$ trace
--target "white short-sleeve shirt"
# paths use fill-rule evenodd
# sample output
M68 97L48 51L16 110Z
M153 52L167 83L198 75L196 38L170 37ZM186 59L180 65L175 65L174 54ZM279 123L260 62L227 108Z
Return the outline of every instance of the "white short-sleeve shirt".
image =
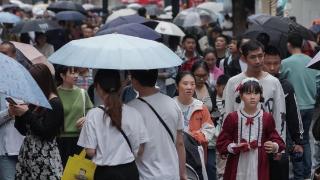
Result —
M137 99L135 99L128 103L131 106L135 108L142 114L145 125L147 129L150 141L145 144L144 152L141 158L139 158L136 160L140 175L140 180L179 180L179 163L178 156L175 145L170 138L168 133L159 120L153 111L143 102ZM183 117L182 113L180 109L173 99L161 93L157 93L147 97L143 97L157 112L162 118L172 133L175 141L176 141L177 130L183 130Z
M102 166L106 165L111 166L129 163L135 160L135 158L128 144L125 139L121 133L116 127L111 125L111 120L109 116L105 114L103 110L99 108L94 108L89 111L86 117L86 121L81 131L80 136L78 141L78 145L87 148L96 149L96 154L92 160L95 164ZM127 136L129 140L132 147L133 151L136 155L139 149L140 144L148 142L148 136L142 117L138 111L133 108L123 104L122 113L122 129Z

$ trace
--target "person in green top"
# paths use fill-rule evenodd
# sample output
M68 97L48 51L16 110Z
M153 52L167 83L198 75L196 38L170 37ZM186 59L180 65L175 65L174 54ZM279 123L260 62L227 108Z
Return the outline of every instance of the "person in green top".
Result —
M319 82L319 72L315 70L306 67L309 62L312 61L310 57L302 53L301 46L302 48L303 39L301 35L296 33L288 34L288 51L290 52L291 56L281 61L281 78L285 78L293 85L297 100L298 108L300 109L300 113L303 125L303 137L302 144L304 152L301 161L293 161L293 165L294 179L307 179L311 178L311 170L312 166L311 155L311 151L309 138L309 131L311 124L312 118L314 111L315 102L317 90L317 82Z
M56 79L59 85L57 90L62 102L64 111L64 125L62 131L58 140L58 144L63 165L65 167L69 156L81 153L81 148L77 144L78 139L80 132L82 126L85 121L85 115L88 110L90 110L93 106L87 93L85 90L75 86L78 77L78 73L76 68L64 66L59 66L56 70Z

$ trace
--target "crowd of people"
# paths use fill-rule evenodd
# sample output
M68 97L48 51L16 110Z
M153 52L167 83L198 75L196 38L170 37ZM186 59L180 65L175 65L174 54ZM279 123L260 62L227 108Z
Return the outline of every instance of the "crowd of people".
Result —
M95 180L115 179L120 180L186 180L192 168L200 180L259 180L283 180L291 178L295 180L312 179L314 170L320 167L320 143L309 134L319 95L319 71L305 67L316 53L317 48L305 50L306 44L310 43L297 33L288 34L286 51L273 46L267 38L249 38L245 36L228 37L218 25L213 23L202 28L203 33L194 34L187 30L184 38L170 37L158 39L184 60L180 66L165 69L135 70L122 71L114 70L93 69L55 65L54 75L45 64L24 65L38 84L52 107L51 110L23 102L14 104L5 101L6 96L0 93L0 179L6 180L21 179L61 179L69 157L84 150L87 158L92 160L97 166L94 175ZM34 45L44 56L48 57L68 42L75 39L93 37L101 25L101 18L94 17L83 23L60 22L62 29L35 34L34 41L28 34L21 34L18 41ZM14 44L3 36L0 52L18 61L17 50ZM282 51L289 52L284 58ZM320 45L320 37L318 33L318 45Z

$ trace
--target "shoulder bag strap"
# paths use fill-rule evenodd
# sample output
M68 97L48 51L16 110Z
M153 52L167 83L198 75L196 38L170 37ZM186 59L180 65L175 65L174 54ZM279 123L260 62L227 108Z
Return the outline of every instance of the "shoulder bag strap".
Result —
M136 98L148 105L150 108L155 114L158 118L161 123L164 127L170 136L171 139L174 144L175 144L174 141L173 135L168 127L161 117L151 105L145 100L139 97L140 98Z
M81 89L81 94L84 105L83 103L83 117L87 116L86 115L86 96L85 98L86 94L85 96L85 90L81 88L80 91Z
M133 153L132 147L128 138L122 129L119 130L122 135L125 139L127 143L130 148L131 152ZM105 108L101 106L98 106L98 108L99 108L104 111L105 111Z

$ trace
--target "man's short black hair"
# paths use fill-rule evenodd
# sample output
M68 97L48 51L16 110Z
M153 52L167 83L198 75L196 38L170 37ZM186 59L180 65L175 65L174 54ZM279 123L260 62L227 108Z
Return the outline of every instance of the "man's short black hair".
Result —
M197 41L197 37L191 34L187 34L183 37L182 42L183 43L188 39L194 39L196 43Z
M156 69L152 69L150 70L131 70L130 73L133 79L137 80L140 84L141 86L148 87L154 87L156 83L158 76L158 70Z
M264 51L264 47L259 41L255 40L251 40L253 39L250 40L242 45L241 47L241 51L244 56L246 57L249 53L249 51L253 51L258 49L261 48L262 50L263 51Z
M213 32L220 33L221 35L222 31L222 30L219 25L216 25L212 27L211 32Z
M232 39L228 36L223 34L221 34L217 36L216 39L220 37L225 39L226 44L230 44L231 40Z
M288 36L288 43L290 43L290 45L294 48L302 48L303 40L303 38L300 34L296 33L290 33Z
M276 56L280 56L280 53L278 49L274 46L267 46L265 49L265 54L270 55Z
M8 45L10 48L12 52L12 53L16 53L16 48L14 44L12 42L8 41L4 41L0 44L3 45Z
M226 85L229 79L229 76L222 74L224 75L220 75L217 80L216 85Z

